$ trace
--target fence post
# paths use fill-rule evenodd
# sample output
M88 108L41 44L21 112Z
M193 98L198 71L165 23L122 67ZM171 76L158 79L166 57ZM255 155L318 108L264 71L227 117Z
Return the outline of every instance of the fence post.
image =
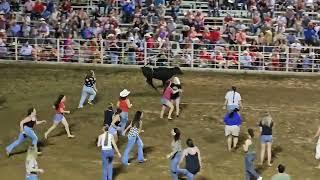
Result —
M313 74L314 70L314 67L315 55L311 56L310 56L312 63L311 71ZM313 54L314 52L314 48L312 52ZM309 52L309 54L310 54L310 53Z
M289 51L286 55L286 72L288 72L289 68L289 57L290 49L289 47Z
M104 46L103 39L100 39L100 56L101 64L104 64L103 60L104 62L104 48L103 44Z
M191 68L195 67L194 66L194 43L192 43L191 46Z
M18 60L18 41L16 36L15 39L15 60Z
M56 39L57 43L57 62L60 62L60 39L58 39L60 38Z
M241 70L241 65L240 61L241 57L240 59L241 55L241 45L238 45L238 70Z
M147 57L148 59L147 50L147 43L145 40L144 45L144 65L147 65Z

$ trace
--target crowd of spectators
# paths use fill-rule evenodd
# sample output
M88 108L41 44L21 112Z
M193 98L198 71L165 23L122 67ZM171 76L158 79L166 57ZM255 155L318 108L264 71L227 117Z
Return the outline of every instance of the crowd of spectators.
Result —
M308 69L312 66L318 68L319 51L314 47L320 45L320 24L319 20L320 0L219 0L197 1L186 1L195 6L186 7L187 3L181 0L102 0L81 2L68 0L60 1L48 0L44 2L40 0L0 0L0 58L14 58L14 47L19 44L18 49L19 59L34 60L49 60L56 61L59 55L60 60L71 62L98 62L104 61L115 64L119 63L136 64L143 63L146 57L150 60L157 60L158 65L169 65L173 59L188 66L192 63L201 67L231 68L240 65L244 68L254 69L265 68L273 70L284 70L288 61L292 62L292 67ZM201 9L203 3L206 8ZM235 12L242 12L239 16ZM17 42L13 37L17 37Z

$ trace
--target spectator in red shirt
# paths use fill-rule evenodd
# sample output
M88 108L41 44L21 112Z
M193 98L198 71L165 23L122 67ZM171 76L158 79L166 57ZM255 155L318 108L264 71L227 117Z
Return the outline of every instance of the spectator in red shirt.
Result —
M221 38L221 36L220 29L218 27L214 26L213 29L213 31L211 31L210 36L210 40L212 44L218 44Z
M145 34L146 42L147 50L152 50L153 47L154 49L154 38L150 35L152 34L149 33Z
M42 13L44 12L45 8L45 7L41 1L42 0L37 0L34 5L33 8L31 16L31 19L37 18L38 19L42 17Z
M200 61L200 67L204 67L210 62L212 62L212 58L211 55L207 50L207 48L202 48L202 49L199 54L198 56Z

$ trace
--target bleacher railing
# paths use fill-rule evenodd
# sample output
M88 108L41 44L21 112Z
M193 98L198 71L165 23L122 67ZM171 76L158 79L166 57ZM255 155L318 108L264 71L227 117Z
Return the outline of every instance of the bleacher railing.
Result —
M291 47L285 46L234 45L226 44L181 43L174 41L169 41L155 42L151 44L144 41L138 42L121 41L117 42L113 40L97 39L88 40L78 39L29 38L6 38L3 44L0 43L0 60L31 61L48 61L70 63L85 63L108 64L148 65L159 66L177 66L195 68L206 68L223 69L246 70L271 71L320 72L320 47L304 47L292 45Z

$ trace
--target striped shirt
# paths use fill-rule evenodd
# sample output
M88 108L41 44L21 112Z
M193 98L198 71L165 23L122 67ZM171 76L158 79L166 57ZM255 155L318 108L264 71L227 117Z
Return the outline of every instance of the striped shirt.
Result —
M128 135L128 137L138 137L139 135L139 129L136 127L132 127L129 132Z

